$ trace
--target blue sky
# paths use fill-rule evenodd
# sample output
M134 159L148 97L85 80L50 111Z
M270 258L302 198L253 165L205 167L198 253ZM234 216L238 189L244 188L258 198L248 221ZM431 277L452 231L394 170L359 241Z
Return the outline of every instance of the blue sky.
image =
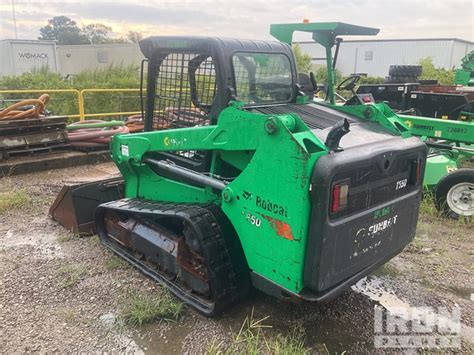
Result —
M124 0L73 1L15 0L18 38L35 39L39 36L39 28L45 25L48 19L54 16L64 15L76 20L79 26L98 22L112 27L116 36L124 35L130 30L142 32L145 36L152 35L209 35L257 39L269 39L269 27L270 23L299 22L306 18L313 22L338 21L381 28L378 38L410 38L455 37L474 41L474 0L383 0L299 1L248 0L218 1L200 1L152 0L146 1ZM14 38L11 0L2 0L0 4L0 39Z

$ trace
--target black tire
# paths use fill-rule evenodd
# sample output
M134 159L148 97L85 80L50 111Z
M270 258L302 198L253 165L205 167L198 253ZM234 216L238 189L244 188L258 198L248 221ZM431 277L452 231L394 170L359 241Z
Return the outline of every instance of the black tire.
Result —
M410 83L416 83L417 81L416 77L406 76L396 76L392 77L389 77L384 80L385 83L401 84Z
M393 65L389 67L389 75L392 76L401 76L416 77L422 74L422 67L418 65Z
M435 191L435 201L436 207L443 215L455 219L459 219L461 215L466 218L472 218L474 215L474 169L463 168L450 173L444 177L439 181ZM456 207L455 200L455 196L450 195L457 191L462 191L464 201L467 201ZM453 190L454 187L458 190ZM465 213L460 212L465 210Z

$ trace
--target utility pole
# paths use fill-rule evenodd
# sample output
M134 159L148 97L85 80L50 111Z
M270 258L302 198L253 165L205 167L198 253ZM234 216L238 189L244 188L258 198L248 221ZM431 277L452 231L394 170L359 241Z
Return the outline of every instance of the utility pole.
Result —
M15 39L18 39L17 26L16 20L15 5L14 1L16 0L11 0L12 8L12 12L13 20L15 35Z

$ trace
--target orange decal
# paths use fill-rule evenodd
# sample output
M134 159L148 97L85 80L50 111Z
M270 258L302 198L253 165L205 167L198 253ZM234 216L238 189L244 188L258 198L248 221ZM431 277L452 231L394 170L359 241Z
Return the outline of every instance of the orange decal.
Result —
M269 221L272 227L276 231L277 235L289 240L294 240L293 234L292 233L291 226L287 223L277 219L267 216L263 215L264 218L268 221Z

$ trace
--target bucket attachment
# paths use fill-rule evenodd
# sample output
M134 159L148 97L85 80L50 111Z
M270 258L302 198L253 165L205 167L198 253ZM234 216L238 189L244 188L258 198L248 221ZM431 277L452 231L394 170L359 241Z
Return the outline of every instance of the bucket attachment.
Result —
M51 206L49 212L50 217L59 223L67 229L75 233L84 234L93 234L96 232L95 219L95 211L98 205L103 203L121 199L123 196L123 178L115 178L102 180L76 185L66 185L64 186Z

